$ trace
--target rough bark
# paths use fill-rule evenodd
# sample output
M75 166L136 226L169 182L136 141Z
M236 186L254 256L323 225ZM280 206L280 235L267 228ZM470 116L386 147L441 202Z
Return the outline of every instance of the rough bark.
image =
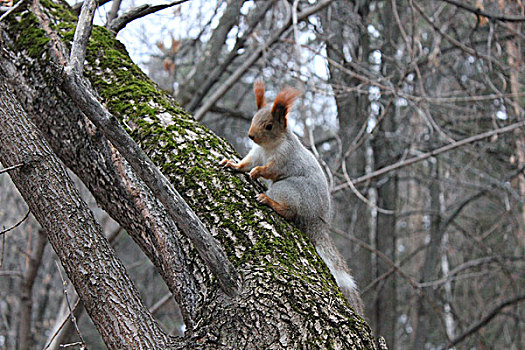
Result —
M116 257L86 204L82 199L59 159L55 156L25 112L13 97L7 86L2 82L0 89L0 161L5 166L24 163L24 167L9 174L33 214L48 234L49 241L60 260L68 276L84 303L98 330L109 348L151 348L158 344L169 345L169 338L159 327L142 303L122 264Z
M39 51L25 50L26 55L18 55L4 51L0 57L2 68L7 80L16 87L15 93L58 156L81 178L98 202L130 235L153 263L180 305L187 326L191 328L196 308L208 294L206 285L212 277L197 257L189 257L181 252L189 245L186 238L179 231L162 205L138 178L127 163L113 147L80 112L69 98L60 88L55 71L45 59L53 55L59 59L63 52L47 52ZM50 40L45 31L39 28L39 23L34 10L23 14L19 21L10 24L14 34L27 27L35 30L31 33L21 32L9 38L4 31L3 40L14 46L26 44L24 35L35 36L27 45L36 45L39 39L44 44ZM66 22L62 22L63 29L71 31L61 33L72 38L72 27ZM42 60L36 62L31 54L46 56ZM110 53L116 55L121 54L116 49ZM18 69L25 65L33 69ZM197 289L200 293L191 293ZM116 43L116 48L123 48Z
M349 308L328 271L305 236L271 211L255 202L255 186L245 175L229 173L217 165L223 157L236 157L230 146L192 119L166 94L158 90L130 60L124 49L105 28L94 28L87 54L86 76L101 96L109 111L116 116L134 139L160 168L222 245L243 276L242 293L235 299L226 298L199 260L190 244L173 226L165 231L150 229L159 222L144 219L149 216L162 217L164 212L151 198L107 142L82 116L64 95L50 68L50 59L60 64L66 50L60 40L71 41L74 18L65 5L44 1L9 21L10 28L2 33L5 42L10 43L2 59L3 74L24 88L17 95L57 152L98 197L98 202L124 227L130 227L139 243L186 307L191 322L186 333L186 346L196 348L375 348L368 325ZM90 313L91 317L100 322L98 314Z

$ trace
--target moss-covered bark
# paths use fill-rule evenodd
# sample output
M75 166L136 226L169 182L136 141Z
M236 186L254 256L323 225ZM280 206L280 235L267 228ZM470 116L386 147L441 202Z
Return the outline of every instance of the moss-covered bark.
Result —
M200 290L185 291L191 295L198 295L206 288L205 298L201 298L191 319L199 326L187 331L188 346L196 348L376 348L367 324L349 308L333 279L305 235L267 208L255 202L256 187L244 174L233 174L217 165L223 157L237 157L231 146L186 114L171 97L158 89L130 59L124 47L105 28L95 27L88 49L85 73L104 101L109 111L115 115L134 139L161 169L217 239L223 244L231 261L238 267L243 279L243 290L237 299L227 299L220 291L208 274L193 285ZM75 19L66 5L45 0L9 20L9 30L13 45L9 49L20 54L25 65L19 71L29 81L36 78L46 80L46 74L36 74L31 71L45 71L51 57L59 65L62 57L66 57L60 41L68 42L72 38ZM57 83L47 76L48 80L35 82L57 95L57 101L64 101ZM198 261L195 251L181 238L182 253L189 260ZM47 138L61 138L52 124L48 125ZM83 182L96 181L88 178L97 171L83 172ZM113 162L107 154L100 154L108 162Z

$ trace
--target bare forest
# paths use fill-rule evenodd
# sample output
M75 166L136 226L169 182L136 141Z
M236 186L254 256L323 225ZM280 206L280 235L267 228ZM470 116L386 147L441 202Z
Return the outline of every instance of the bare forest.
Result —
M521 0L228 0L128 1L0 0L0 349L502 349L525 349L525 3ZM220 166L222 158L241 159L253 146L247 132L257 107L253 87L257 79L265 82L267 100L272 101L283 87L294 87L301 92L288 117L288 125L321 164L329 185L332 202L330 234L352 272L365 306L361 316L351 307L305 233L255 199L266 184Z

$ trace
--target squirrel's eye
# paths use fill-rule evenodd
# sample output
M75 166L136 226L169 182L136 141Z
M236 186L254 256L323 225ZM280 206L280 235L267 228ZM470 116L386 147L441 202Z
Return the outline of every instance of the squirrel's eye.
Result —
M267 124L265 128L265 129L269 131L272 130L273 125L271 124Z

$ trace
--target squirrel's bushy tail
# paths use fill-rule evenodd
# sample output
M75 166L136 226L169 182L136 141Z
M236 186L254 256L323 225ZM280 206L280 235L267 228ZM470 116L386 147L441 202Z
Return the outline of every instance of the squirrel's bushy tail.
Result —
M330 236L327 233L323 239L318 239L315 243L316 251L326 264L335 278L337 283L347 300L359 315L364 316L364 307L356 284L350 270L341 254L338 250Z

